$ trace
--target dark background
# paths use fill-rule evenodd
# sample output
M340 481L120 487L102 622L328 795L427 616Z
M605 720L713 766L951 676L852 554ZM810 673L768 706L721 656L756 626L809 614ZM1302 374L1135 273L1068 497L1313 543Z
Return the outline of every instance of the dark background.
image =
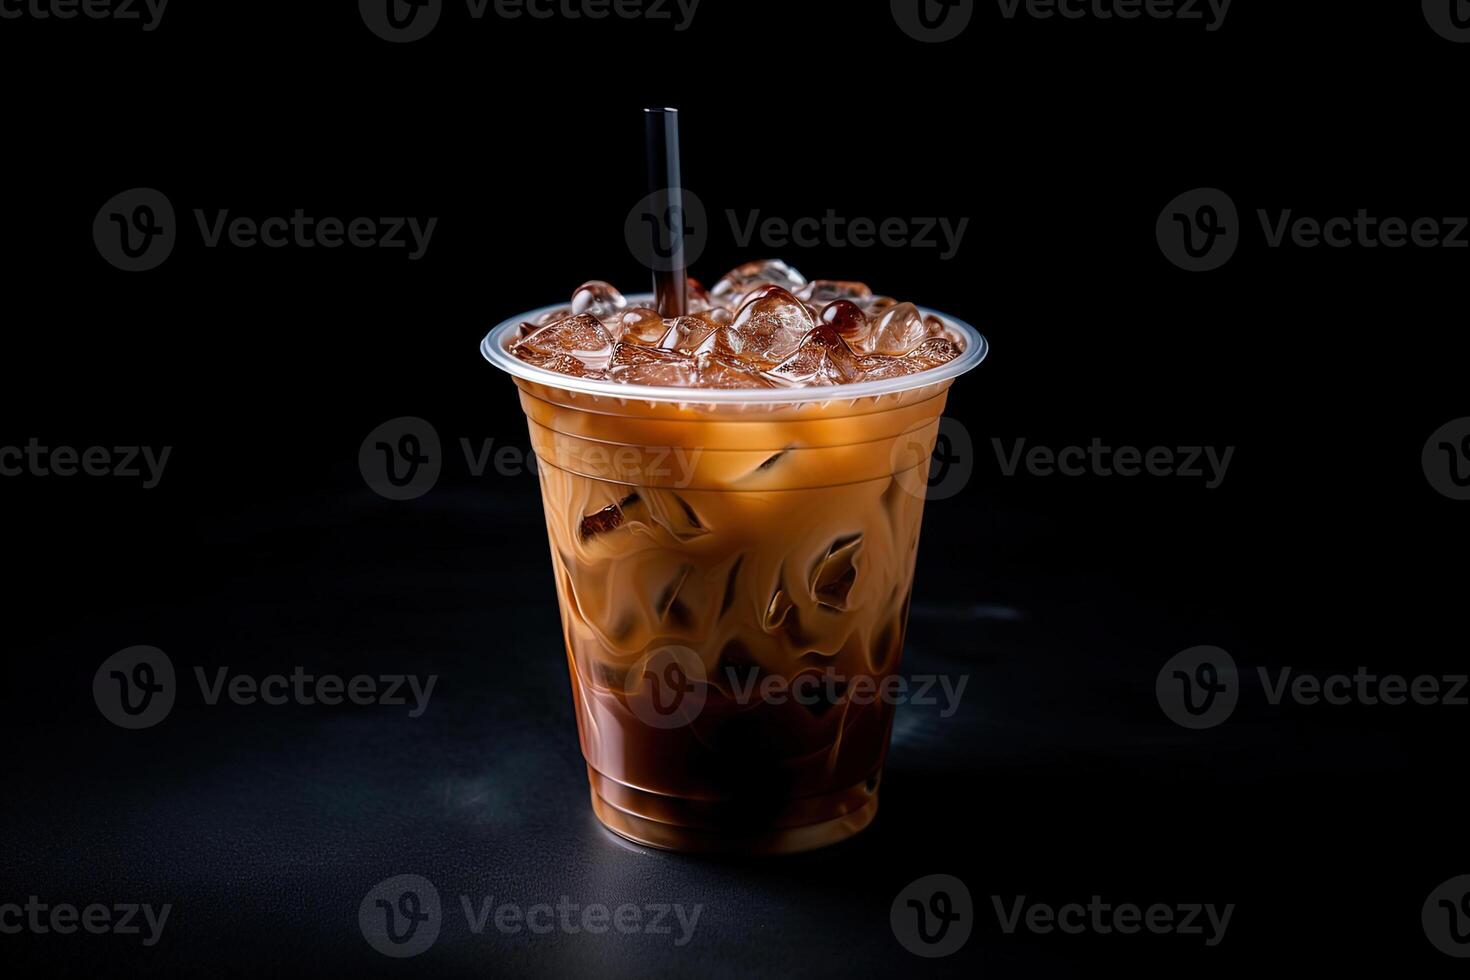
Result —
M1254 671L1463 673L1465 507L1431 488L1419 459L1430 432L1465 413L1464 251L1266 248L1254 211L1413 217L1466 214L1459 98L1470 49L1435 36L1416 4L1236 3L1217 33L1195 22L1006 20L985 2L961 39L925 46L902 34L884 3L704 2L686 33L664 23L472 20L453 2L428 39L392 46L366 31L353 4L175 3L154 33L119 22L0 20L6 179L0 445L170 445L174 453L156 490L115 478L0 477L6 563L0 901L173 903L158 947L117 936L0 935L0 955L35 975L317 972L634 976L881 973L1227 975L1264 963L1450 973L1418 923L1424 897L1467 866L1460 806L1466 708L1268 706ZM722 214L970 217L962 250L786 248L783 255L811 278L853 278L969 320L991 339L991 359L953 388L948 412L972 435L974 477L961 495L928 506L905 668L972 677L959 713L901 708L877 824L848 845L787 860L710 861L623 847L599 830L587 804L534 475L471 477L457 440L527 446L515 392L476 352L491 325L597 277L646 289L621 227L642 190L641 107L682 108L686 180L717 218L696 274L708 283L745 258ZM435 701L420 720L394 708L202 706L192 667L255 672L438 673ZM191 220L194 207L242 215L438 216L427 253L203 248ZM458 894L520 902L703 903L694 942L675 951L665 937L469 935ZM1235 902L1230 932L1212 949L1198 937L1003 934L989 897L1084 903L1095 893L1112 902ZM1113 445L1237 447L1226 480L1002 477L991 439L1061 447L1099 438ZM103 658L134 643L163 648L188 682L171 716L157 728L127 733L99 716L89 686ZM379 957L357 933L356 906L376 881L412 871L438 884L448 919L434 949L404 963ZM1165 659L1199 643L1225 647L1246 673L1240 708L1223 727L1189 733L1159 711L1153 681ZM1189 275L1160 255L1154 220L1173 196L1201 185L1227 190L1242 213L1245 241L1224 269ZM98 256L90 226L104 200L138 185L162 189L181 216L180 244L158 270L126 275ZM960 954L929 962L907 954L888 929L888 903L915 877L956 874L976 898L976 931ZM411 414L434 424L448 453L439 487L408 504L376 497L357 471L358 444L380 422Z

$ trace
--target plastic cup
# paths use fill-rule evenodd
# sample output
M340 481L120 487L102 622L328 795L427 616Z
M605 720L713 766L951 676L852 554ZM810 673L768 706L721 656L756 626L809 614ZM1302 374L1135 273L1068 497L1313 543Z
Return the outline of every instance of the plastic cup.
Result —
M823 388L726 390L634 386L562 375L524 363L507 352L522 323L554 308L547 307L502 322L481 343L485 358L514 377L536 452L580 738L596 815L611 831L643 844L682 851L795 852L832 844L860 831L873 820L895 707L890 679L900 668L929 464L950 384L985 358L987 342L969 325L929 310L967 340L959 358L932 370L900 378Z

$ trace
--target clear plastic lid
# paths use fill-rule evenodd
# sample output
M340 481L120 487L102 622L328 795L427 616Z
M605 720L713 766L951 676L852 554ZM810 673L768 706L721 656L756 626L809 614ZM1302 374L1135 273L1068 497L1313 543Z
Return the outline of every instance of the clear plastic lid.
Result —
M559 302L505 320L490 331L481 343L481 352L489 362L512 376L543 385L601 396L642 401L688 403L786 404L868 398L916 389L958 377L978 366L988 353L988 342L977 330L965 322L920 306L920 313L935 316L966 339L961 355L938 367L894 378L831 386L731 389L635 385L568 375L534 366L512 355L507 348L519 337L519 325L566 305ZM627 296L629 306L652 306L652 293Z

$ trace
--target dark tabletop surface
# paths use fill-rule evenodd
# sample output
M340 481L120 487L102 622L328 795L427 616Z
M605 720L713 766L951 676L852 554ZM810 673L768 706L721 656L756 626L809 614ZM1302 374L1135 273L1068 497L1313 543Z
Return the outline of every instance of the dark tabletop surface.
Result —
M6 880L17 894L173 906L158 946L33 935L6 937L10 951L34 966L189 974L203 961L223 975L333 967L383 975L407 968L369 949L358 926L357 907L380 880L407 873L429 879L443 902L439 939L414 963L437 971L497 975L740 976L792 970L822 976L915 968L889 926L889 904L909 882L932 873L959 877L974 897L974 934L956 955L922 962L925 971L1081 974L1099 966L1226 976L1256 961L1263 950L1309 946L1322 965L1427 959L1417 908L1429 889L1458 868L1443 842L1455 833L1456 780L1440 778L1460 749L1454 710L1270 707L1249 668L1257 664L1344 669L1331 629L1266 641L1283 572L1258 554L1263 544L1226 519L1183 526L1169 512L1120 507L1104 520L1093 505L1046 518L1007 509L982 482L928 508L904 669L969 681L952 717L936 706L900 707L876 824L833 849L788 858L710 859L657 852L613 838L590 814L533 476L436 489L413 503L386 502L365 490L220 515L184 534L160 504L110 549L76 544L113 575L152 540L172 542L147 560L157 579L120 584L109 605L31 627L14 679L6 740L12 775L0 824ZM1094 894L1110 902L1234 904L1227 940L1210 948L1201 937L1006 934L994 903L1089 901ZM405 706L207 705L192 672L288 673L298 665L309 672L438 675L427 709L416 719ZM692 935L505 934L470 930L462 905L558 903L700 907ZM1242 664L1242 701L1225 725L1199 732L1175 726L1155 700L1155 674L1170 655L1202 641L1227 647ZM102 717L91 698L91 674L109 652L137 642L165 650L182 679L174 710L154 728L125 732ZM1361 607L1363 630L1381 622L1395 586L1381 582ZM1180 560L1204 545L1218 564L1194 569Z

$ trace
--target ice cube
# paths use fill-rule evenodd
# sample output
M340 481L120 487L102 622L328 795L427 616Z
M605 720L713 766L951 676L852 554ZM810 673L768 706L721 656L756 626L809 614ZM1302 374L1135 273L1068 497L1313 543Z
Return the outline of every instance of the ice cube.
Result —
M959 346L963 346L963 337L959 332L951 328L938 318L932 315L926 315L924 319L927 337L931 339L946 339Z
M693 356L683 352L667 350L636 343L619 342L614 348L609 363L607 374L608 378L619 383L658 386L691 386L696 379L696 365Z
M853 302L871 300L873 295L870 289L865 283L849 281L815 280L795 292L798 298L820 309L837 300L845 300Z
M684 542L709 534L710 530L704 523L689 502L671 490L649 487L644 487L639 491L637 505L624 508L629 520L658 526L669 532L677 541ZM682 465L687 456L672 453L673 465ZM690 474L678 472L669 474L676 480L687 478Z
M961 352L959 345L946 338L932 338L923 342L905 355L904 359L923 364L926 369L939 366L956 358Z
M660 344L663 348L692 352L705 342L716 329L729 323L733 318L733 314L721 307L700 314L680 317L672 322Z
M680 565L675 574L656 599L655 604L660 622L687 620L688 612L677 596L695 567L691 564L685 563Z
M774 383L759 373L758 367L738 358L708 351L695 355L698 368L697 386L703 388L726 389L755 388L772 388Z
M878 354L859 356L857 360L860 381L871 381L912 375L944 364L958 356L960 352L959 347L950 340L940 338L926 340L904 355L898 356Z
M820 320L837 331L853 350L861 350L871 330L871 324L861 309L850 300L836 300L823 309Z
M819 561L813 570L811 580L812 593L820 605L839 611L848 609L848 599L857 577L856 559L862 547L862 533L839 538L830 544L825 557Z
M614 531L624 523L624 516L620 507L616 504L610 504L596 512L585 516L580 521L579 532L582 540L587 541L599 535Z
M768 471L790 452L789 447L771 455L761 462L755 472L761 472Z
M714 328L694 349L693 353L698 356L714 355L723 359L736 360L740 359L739 355L735 350L730 327L727 325Z
M546 370L575 377L600 378L604 375L601 369L591 369L584 362L573 356L564 354L546 354L528 350L516 352L520 359Z
M898 303L881 314L874 323L871 334L864 345L864 352L895 355L903 354L915 348L927 338L927 330L921 314L912 303Z
M729 272L717 282L709 294L716 301L728 304L737 300L759 284L770 283L778 285L789 290L799 289L806 284L806 278L782 260L770 259L746 263Z
M774 363L782 361L792 353L815 325L805 305L784 288L774 288L741 308L730 327L722 330L732 350L742 357Z
M738 303L733 304L734 309L738 309L748 304L768 297L776 293L790 294L789 290L777 284L769 283L758 284L739 298Z
M641 307L625 310L616 321L616 339L623 342L657 347L669 329L669 325L656 310Z
M762 624L765 631L774 632L782 627L795 606L782 587L778 586L767 605Z
M588 368L597 369L605 366L612 351L613 340L597 319L587 314L572 316L544 326L518 341L511 347L511 353L532 362L532 355L548 358L558 355L568 355L576 358Z
M589 314L600 319L609 319L627 307L627 301L619 291L608 283L600 280L593 280L585 283L574 292L571 301L571 311L573 315Z
M876 318L886 311L897 305L898 301L892 297L886 296L875 296L870 299L856 302L869 317Z
M859 378L863 382L885 380L915 374L927 368L909 361L904 357L897 357L886 355L860 355L858 359Z
M858 373L856 357L838 332L828 324L824 323L811 330L791 355L766 374L784 383L799 386L836 385L854 380Z

